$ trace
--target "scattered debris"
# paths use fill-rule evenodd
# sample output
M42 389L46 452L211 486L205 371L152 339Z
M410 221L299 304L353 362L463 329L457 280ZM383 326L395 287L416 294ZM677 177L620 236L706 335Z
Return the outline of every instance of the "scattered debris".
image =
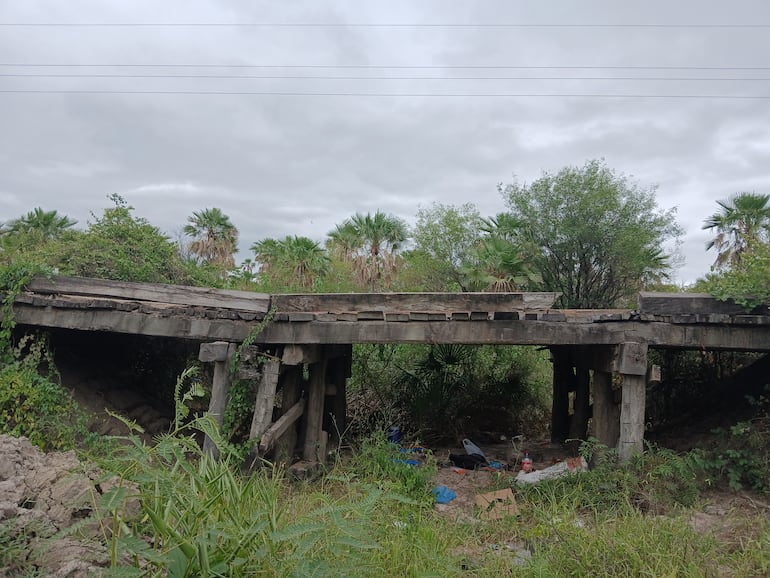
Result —
M433 489L432 493L433 493L438 504L446 504L450 502L456 498L456 493L451 489L444 485L440 485Z
M528 484L537 483L546 480L558 478L573 473L587 471L588 466L585 460L581 457L567 459L566 460L541 470L526 472L522 469L515 478L516 482Z
M518 514L518 508L511 489L507 488L502 490L477 495L475 499L475 504L480 510L479 518L486 520L499 519L508 516L514 516Z

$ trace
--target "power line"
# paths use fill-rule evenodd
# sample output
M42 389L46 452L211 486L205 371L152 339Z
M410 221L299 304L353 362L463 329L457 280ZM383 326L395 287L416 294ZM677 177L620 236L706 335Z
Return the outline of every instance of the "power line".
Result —
M323 69L394 70L636 70L699 71L770 71L770 66L665 66L643 65L598 65L594 66L586 65L384 65L362 64L358 65L294 64L251 64L179 63L173 64L143 63L0 63L0 67L27 68L225 68L248 69Z
M9 73L0 73L0 77L13 78L81 78L160 79L248 79L271 80L434 80L449 81L458 80L462 81L481 80L544 80L548 81L577 80L604 81L616 80L625 81L770 81L770 77L687 77L635 76L585 76L579 77L571 76L460 76L366 76L292 75L242 75L220 74L77 74Z
M418 28L445 28L449 29L494 28L504 29L551 28L578 29L582 28L619 29L635 28L682 29L765 29L770 28L770 24L758 23L494 23L490 22L468 23L373 23L361 22L343 23L321 22L155 22L0 22L0 27L22 27L33 28L37 27L82 28L114 28L118 27L129 28L133 27L140 28L199 28L203 27L214 28Z
M691 94L633 94L579 93L389 93L367 92L312 92L262 91L239 91L133 90L28 90L0 89L0 94L76 94L99 95L203 95L226 96L242 95L265 96L358 97L437 98L472 98L476 97L487 98L590 98L613 99L631 98L636 99L713 99L736 100L770 100L770 95Z

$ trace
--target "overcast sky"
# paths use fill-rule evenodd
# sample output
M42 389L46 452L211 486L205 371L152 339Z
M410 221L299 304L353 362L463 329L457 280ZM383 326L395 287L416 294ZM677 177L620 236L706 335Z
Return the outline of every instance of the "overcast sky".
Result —
M321 241L332 228L354 213L381 210L413 223L419 206L473 202L485 216L504 210L497 183L535 180L540 174L601 157L615 170L632 176L643 187L655 186L660 207L675 207L686 233L682 249L685 261L675 277L687 283L706 273L715 255L704 252L709 233L700 229L705 218L717 210L716 202L742 190L770 193L770 99L707 98L644 98L640 96L770 96L770 3L765 0L549 1L374 0L265 2L236 0L0 0L0 222L15 218L39 205L85 222L109 205L108 194L118 192L144 217L174 237L194 210L219 206L241 231L240 258L247 257L250 244L263 238L302 234ZM269 26L11 26L24 23L128 23L273 24ZM207 78L203 76L320 76L316 78ZM488 24L539 24L543 27L492 27ZM181 94L177 92L279 93L283 94ZM713 24L769 25L765 27L704 27ZM428 26L438 24L487 24L478 27ZM335 26L279 26L275 24L326 24ZM407 24L424 26L365 26L361 24Z

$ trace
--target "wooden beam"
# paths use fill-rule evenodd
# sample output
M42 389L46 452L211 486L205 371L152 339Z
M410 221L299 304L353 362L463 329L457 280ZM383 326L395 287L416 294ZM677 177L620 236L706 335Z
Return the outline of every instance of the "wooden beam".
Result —
M280 361L274 357L265 360L263 364L262 376L258 389L256 397L255 406L249 437L250 440L260 439L264 432L268 430L272 421L273 410L275 403L275 396L280 370Z
M415 312L446 313L472 311L506 311L551 308L561 293L541 292L526 293L377 293L272 295L272 304L278 312L300 311L305 312L338 313L361 312L383 312L392 313Z
M274 423L267 429L261 437L259 445L259 450L261 455L267 454L272 448L276 440L282 436L297 420L303 414L305 405L305 399L300 399Z
M569 435L569 391L574 388L575 376L571 361L571 356L569 348L563 347L550 347L553 365L553 386L552 409L551 439L552 443L563 443Z
M28 291L45 294L65 294L101 297L113 297L132 300L233 309L241 309L247 311L266 313L269 307L269 295L249 292L175 285L142 283L58 276L50 278L37 276L26 286Z
M508 344L531 345L612 345L630 341L645 342L652 346L703 350L770 351L770 325L678 325L669 323L625 321L600 323L584 323L529 321L487 321L465 322L410 322L406 323L372 322L310 322L298 324L273 321L255 339L259 344L285 344L418 343ZM60 309L17 304L13 307L16 324L93 331L103 331L202 340L242 341L248 336L255 324L241 320L180 317L164 317L127 311Z
M627 460L635 454L641 453L644 448L644 441L646 380L644 375L623 375L619 439L618 448L620 460Z
M652 292L640 292L638 302L638 311L643 314L666 315L695 314L738 314L747 313L747 308L737 304L733 300L722 301L708 294L700 293L674 293Z
M282 364L291 366L315 363L320 359L321 353L321 347L318 345L304 345L290 344L285 346L282 358Z
M305 439L303 445L303 459L309 461L317 461L318 449L321 443L325 392L325 382L327 359L323 358L318 362L309 367L310 376L306 410L304 415L305 427Z
M620 407L615 403L612 382L613 377L611 373L600 371L593 371L593 425L594 435L600 443L610 449L617 449L619 436L620 414Z
M224 419L224 413L226 408L231 381L230 370L229 364L236 350L236 345L231 343L226 345L224 358L215 360L211 398L208 413L214 420L221 430ZM218 456L218 451L212 440L207 436L204 437L203 452Z
M301 366L284 366L279 379L282 392L282 408L291 408L301 400L301 384L303 373ZM297 444L298 432L298 424L294 423L276 440L275 459L276 463L291 464L293 459Z
M228 351L230 343L221 341L210 343L201 343L199 351L199 361L204 362L208 362L225 361L228 357Z

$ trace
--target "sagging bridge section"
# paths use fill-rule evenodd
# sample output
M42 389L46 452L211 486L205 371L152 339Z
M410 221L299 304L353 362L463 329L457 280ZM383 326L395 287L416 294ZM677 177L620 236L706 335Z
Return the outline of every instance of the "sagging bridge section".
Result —
M637 310L570 310L552 309L557 293L411 293L270 295L227 290L61 277L36 278L15 298L14 315L19 325L169 337L201 342L199 360L216 364L210 414L221 423L231 379L230 362L238 345L247 340L260 350L247 350L242 359L260 358L259 364L241 371L259 382L250 436L259 440L259 452L288 461L297 449L307 463L323 461L329 435L345 429L345 385L351 371L352 343L449 343L507 345L536 345L550 348L554 365L553 438L585 437L589 399L593 400L593 434L602 443L617 448L624 459L643 448L645 395L646 381L659 379L659 371L647 365L648 348L770 351L770 316L766 308L748 314L740 307L698 294L641 293ZM575 390L573 424L569 427L569 393ZM273 422L277 394L281 396L279 417Z

